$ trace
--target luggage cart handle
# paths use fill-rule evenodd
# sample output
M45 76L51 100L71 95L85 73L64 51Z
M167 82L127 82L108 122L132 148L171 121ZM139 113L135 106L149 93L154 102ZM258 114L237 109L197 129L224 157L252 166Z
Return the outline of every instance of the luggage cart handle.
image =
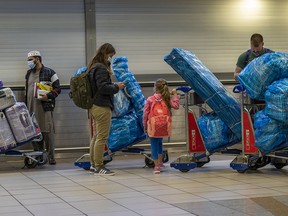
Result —
M238 85L236 85L233 89L233 93L239 93L245 91L245 87L240 84Z
M183 93L187 93L193 89L189 86L181 86L175 89L178 91L182 91Z

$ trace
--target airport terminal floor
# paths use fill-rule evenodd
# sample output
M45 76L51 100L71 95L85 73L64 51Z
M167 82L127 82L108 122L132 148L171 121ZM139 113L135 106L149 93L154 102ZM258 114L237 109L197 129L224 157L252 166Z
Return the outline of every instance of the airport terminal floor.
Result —
M169 163L178 157L178 153L169 153L170 159L164 171L157 175L153 174L153 169L144 167L144 157L140 155L116 155L106 167L116 172L116 176L96 176L81 168L74 166L75 156L58 156L56 166L46 165L32 169L23 168L23 159L1 157L0 170L0 215L19 216L37 215L50 216L74 215L125 216L164 216L168 215L179 216L197 215L202 216L253 216L288 215L288 171L286 167L280 170L268 165L256 171L251 171L241 174L230 168L229 165L234 156L212 155L210 162L201 168L196 168L184 173L169 167Z

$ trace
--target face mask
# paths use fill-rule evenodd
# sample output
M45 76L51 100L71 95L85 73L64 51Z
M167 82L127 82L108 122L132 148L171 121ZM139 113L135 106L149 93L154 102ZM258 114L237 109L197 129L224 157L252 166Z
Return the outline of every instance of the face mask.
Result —
M34 69L36 65L32 59L31 61L27 61L27 64L29 68Z
M112 58L110 56L107 60L111 65L112 59Z

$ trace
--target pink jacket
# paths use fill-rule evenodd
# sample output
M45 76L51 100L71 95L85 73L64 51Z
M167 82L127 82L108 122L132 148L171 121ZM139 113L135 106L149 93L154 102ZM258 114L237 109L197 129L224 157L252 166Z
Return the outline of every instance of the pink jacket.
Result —
M148 118L151 108L151 107L153 100L154 96L156 99L160 99L162 98L161 94L155 93L154 94L154 95L147 98L146 102L145 103L143 117L142 121L145 131L147 127L147 124ZM173 109L179 109L179 98L177 94L170 99L170 104Z

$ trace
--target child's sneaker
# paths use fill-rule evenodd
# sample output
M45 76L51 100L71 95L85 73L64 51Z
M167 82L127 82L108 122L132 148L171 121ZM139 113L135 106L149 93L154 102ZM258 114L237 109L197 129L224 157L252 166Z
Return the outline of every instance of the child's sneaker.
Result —
M162 163L164 162L160 163L159 162L159 167L160 169L164 169L165 167L166 166Z
M98 168L95 172L96 175L104 175L111 176L116 174L112 171L111 171L103 166L103 167Z
M90 166L89 173L91 173L91 174L96 172L96 168L92 166Z
M160 174L160 167L159 166L155 166L154 169L154 174Z

